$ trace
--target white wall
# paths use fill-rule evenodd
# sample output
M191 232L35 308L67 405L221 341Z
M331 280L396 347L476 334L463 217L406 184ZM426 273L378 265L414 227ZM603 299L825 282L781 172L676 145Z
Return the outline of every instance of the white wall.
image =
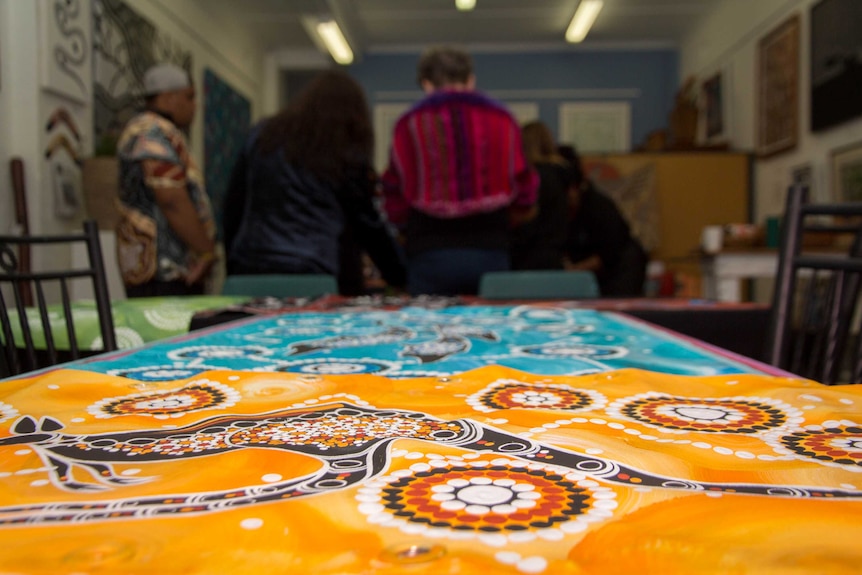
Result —
M727 122L726 137L736 149L754 150L756 142L756 114L757 96L756 59L759 39L796 12L801 16L799 78L799 136L797 146L793 149L756 162L754 187L755 197L755 221L759 222L771 215L778 215L783 212L786 190L791 182L791 172L793 168L810 163L813 169L812 197L820 201L832 200L832 185L829 168L830 154L833 149L862 140L862 117L817 133L810 132L810 64L809 25L810 9L818 0L726 0L717 6L707 19L690 33L682 47L680 57L682 78L693 74L701 81L720 70L724 73Z

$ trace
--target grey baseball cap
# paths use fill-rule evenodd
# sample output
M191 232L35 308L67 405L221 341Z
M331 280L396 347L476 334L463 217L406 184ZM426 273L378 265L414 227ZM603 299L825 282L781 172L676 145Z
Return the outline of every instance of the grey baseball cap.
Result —
M143 80L144 95L148 96L185 89L189 87L191 83L188 73L183 69L173 64L167 63L162 63L152 67L145 72Z

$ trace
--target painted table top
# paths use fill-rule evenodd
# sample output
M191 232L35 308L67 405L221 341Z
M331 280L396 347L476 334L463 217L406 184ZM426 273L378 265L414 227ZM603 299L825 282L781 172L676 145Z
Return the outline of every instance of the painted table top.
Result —
M454 375L399 380L368 374L336 375L215 370L176 381L146 382L80 370L61 369L0 384L0 573L199 574L421 574L780 573L858 573L862 551L862 385L826 387L810 381L753 374L690 376L626 369L581 375L537 375L494 365Z
M731 356L615 313L548 305L454 306L435 308L412 306L396 309L347 308L334 311L305 311L269 316L150 345L132 351L104 356L77 364L78 368L147 381L166 380L189 377L210 369L335 374L374 373L394 378L451 375L493 363L539 374L570 375L632 367L669 373L702 375L764 371L767 367L737 356Z

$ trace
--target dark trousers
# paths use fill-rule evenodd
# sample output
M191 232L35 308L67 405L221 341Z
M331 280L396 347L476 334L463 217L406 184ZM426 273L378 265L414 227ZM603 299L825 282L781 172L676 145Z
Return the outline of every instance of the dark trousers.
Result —
M160 281L151 281L135 286L125 286L127 298L150 297L173 296L203 295L204 291L204 285L200 283L189 286L183 280L166 282Z
M508 254L506 250L471 249L441 249L424 251L410 256L408 260L408 275L407 286L410 296L427 295L453 296L458 295L477 295L482 274L494 271L506 271L510 269Z

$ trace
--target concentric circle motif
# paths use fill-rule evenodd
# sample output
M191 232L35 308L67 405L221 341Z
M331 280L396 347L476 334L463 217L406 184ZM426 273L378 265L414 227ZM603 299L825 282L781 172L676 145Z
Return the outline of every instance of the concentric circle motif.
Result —
M828 421L821 425L812 425L796 431L776 437L778 442L773 442L785 452L824 463L846 466L855 471L862 471L862 425L849 421Z
M376 373L380 374L400 368L400 363L383 360L371 359L357 359L315 358L317 359L300 360L281 363L276 367L275 371L284 372L314 374L326 375L331 374L363 374Z
M603 395L592 390L573 388L563 384L546 384L528 383L515 380L501 380L493 383L483 390L467 399L467 403L478 411L489 412L504 409L540 409L578 411L601 409L606 405L607 401Z
M240 393L228 386L217 382L201 380L176 389L165 391L144 392L116 398L106 398L88 407L86 411L98 418L105 419L119 416L130 415L151 416L160 419L172 417L179 417L187 413L210 409L221 409L233 406L241 399Z
M552 537L547 531L577 532L583 530L587 522L601 520L611 516L616 504L614 491L582 476L556 467L522 463L514 460L499 458L477 468L475 462L435 460L436 466L420 464L369 484L358 493L357 499L361 501L360 510L368 515L370 522L398 528L414 535L443 536L460 539L474 537L493 545L528 540L536 536Z
M152 382L161 381L170 381L178 379L186 379L212 369L218 369L212 367L199 365L194 367L180 367L169 365L167 366L146 366L124 369L114 369L107 372L110 375L141 381L148 381Z
M177 306L163 305L159 307L160 308L144 310L143 314L146 320L155 327L159 329L171 331L180 330L187 330L194 312Z
M620 358L625 356L629 353L626 348L618 346L608 346L569 342L557 342L547 344L532 346L525 346L516 348L517 352L528 355L560 358L579 357L603 360Z
M115 326L114 330L118 349L130 349L144 345L145 342L143 338L135 329L125 326ZM92 350L104 350L104 343L100 334L94 338L89 347Z
M213 360L226 359L230 360L243 359L260 359L274 353L270 349L260 346L196 346L174 350L168 353L168 357L172 360L177 361L184 361L201 359L208 360Z
M720 398L697 398L677 397L653 393L648 393L615 401L606 410L611 415L636 421L662 429L681 432L689 431L723 433L754 434L803 422L800 412L788 404L773 399L750 397Z

